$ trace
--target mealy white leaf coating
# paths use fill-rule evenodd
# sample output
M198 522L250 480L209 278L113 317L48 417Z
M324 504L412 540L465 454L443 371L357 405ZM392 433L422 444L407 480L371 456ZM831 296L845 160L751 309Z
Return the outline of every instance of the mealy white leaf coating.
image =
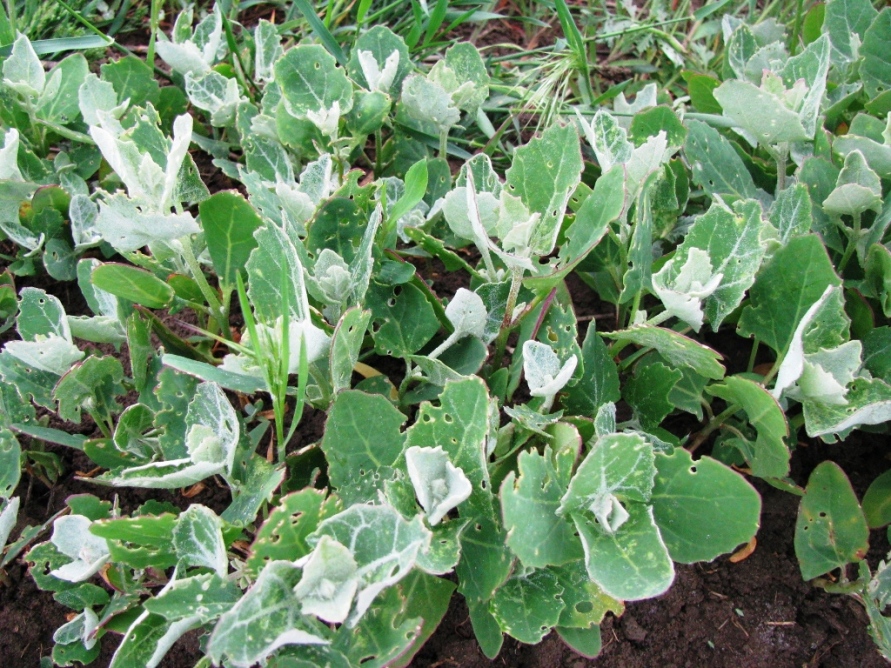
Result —
M446 452L439 446L434 448L413 446L405 451L406 466L418 499L427 514L430 525L437 525L447 513L468 498L472 491L472 486L463 471L452 464Z
M100 570L110 557L106 540L89 532L92 521L83 515L69 515L58 518L54 523L53 534L50 541L61 553L73 560L71 562L51 571L50 575L67 581L80 582L89 578Z
M559 358L550 346L534 340L528 340L522 346L525 378L532 396L552 397L563 388L570 379L578 363L578 359L574 354L561 366Z

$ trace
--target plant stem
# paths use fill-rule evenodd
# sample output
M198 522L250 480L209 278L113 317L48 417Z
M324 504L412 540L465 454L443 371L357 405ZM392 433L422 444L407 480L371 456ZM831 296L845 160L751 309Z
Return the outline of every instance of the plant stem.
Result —
M523 268L512 268L511 280L511 285L505 308L505 313L496 343L496 350L493 360L493 365L498 365L494 368L499 368L504 354L509 334L512 328L513 322L512 316L517 300L521 286L523 272Z
M760 339L755 338L748 362L747 370L750 374L753 371L755 364L760 343Z
M156 36L159 29L161 0L151 0L150 17L150 34L146 57L146 61L149 66L153 66L155 61L155 48Z
M838 272L842 273L853 254L858 239L860 235L861 227L861 212L853 213L853 220L854 224L853 231L848 232L848 242L843 256L838 267Z
M712 418L702 430L698 432L687 449L692 453L716 430L720 428L723 423L729 418L736 414L742 407L735 405L731 405L722 412Z
M186 237L181 244L183 250L182 254L202 294L207 301L212 313L211 317L217 325L221 334L229 339L228 320L228 310L223 307L207 280L192 250L190 240Z

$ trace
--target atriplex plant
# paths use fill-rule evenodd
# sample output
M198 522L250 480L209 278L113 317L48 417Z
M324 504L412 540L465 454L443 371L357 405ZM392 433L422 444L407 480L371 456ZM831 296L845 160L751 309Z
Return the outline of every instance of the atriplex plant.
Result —
M477 47L457 42L428 70L415 67L403 38L382 25L360 33L346 53L321 22L313 26L322 43L283 44L277 27L264 20L235 36L233 17L216 7L195 25L189 9L155 45L174 83L161 89L146 64L132 57L103 65L97 77L82 56L69 56L46 74L28 39L19 35L2 67L4 94L16 102L0 115L0 228L19 249L0 287L0 316L20 334L0 351L0 537L5 544L16 522L22 436L79 449L104 471L90 479L103 486L177 489L219 476L233 497L222 511L150 501L129 514L93 496L70 497L64 516L22 533L6 550L0 568L25 553L36 583L78 614L54 635L53 662L92 662L106 632L125 634L112 666L157 665L180 636L197 629L204 635L205 665L405 666L438 625L458 584L482 650L497 656L504 634L534 644L552 629L584 656L597 655L603 616L670 588L677 563L709 561L751 540L758 529L761 501L746 475L803 496L795 547L807 580L841 568L835 587L864 601L881 651L891 654L886 568L872 577L864 563L869 529L891 523L889 473L877 478L860 506L842 470L821 463L804 489L788 476L798 433L832 442L859 428L882 429L891 416L891 255L884 243L891 219L890 72L882 52L891 37L891 8L878 13L864 0L832 0L792 41L776 20L753 25L725 16L722 76L688 72L689 97L667 105L653 83L608 108L580 107L511 153L503 176L486 153L469 156L449 142L457 134L493 130L486 108L492 82ZM15 294L13 278L42 266L56 279L76 279L94 316L68 315L58 298L30 286ZM574 273L616 310L614 331L580 330L565 278ZM188 151L193 141L244 191L208 192ZM730 372L708 342L723 325L751 352L749 367ZM468 285L440 299L418 270L434 257ZM289 446L307 404L328 414L321 440L298 449ZM86 411L97 427L89 438L47 427L47 411L77 425ZM129 369L114 355L75 341L128 347ZM380 370L406 367L397 385ZM233 330L233 295L245 325ZM850 581L845 567L858 561L860 578ZM165 317L185 312L196 326ZM704 423L678 434L670 425ZM464 160L454 175L446 156ZM712 455L692 459L707 441ZM30 547L51 526L50 539Z

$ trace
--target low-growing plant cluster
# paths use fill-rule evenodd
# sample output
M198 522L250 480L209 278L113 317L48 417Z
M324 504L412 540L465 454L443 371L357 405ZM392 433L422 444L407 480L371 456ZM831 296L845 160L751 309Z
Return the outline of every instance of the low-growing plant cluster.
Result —
M27 36L18 33L1 65L0 225L8 265L0 283L0 319L17 333L0 351L0 546L7 543L0 568L23 557L35 582L75 614L53 634L55 664L91 663L107 633L124 634L111 666L157 666L182 635L198 630L207 666L405 666L437 627L456 591L466 600L475 637L488 657L497 656L505 634L535 644L553 630L580 655L598 655L602 619L671 588L677 564L710 561L754 540L762 501L749 479L757 478L802 498L794 542L803 577L862 601L878 648L891 659L888 570L866 566L869 530L891 523L891 471L878 476L860 503L841 467L825 461L802 486L789 475L798 440L842 441L855 429L886 432L891 413L891 254L889 247L891 156L891 9L876 10L867 0L835 0L795 14L788 26L773 18L746 21L708 6L696 12L689 46L656 29L647 33L683 71L668 84L593 91L586 40L564 0L556 1L565 59L545 79L550 105L532 139L516 123L535 96L528 73L501 71L502 61L465 40L436 51L450 27L487 18L412 2L417 22L396 31L369 18L372 2L361 2L355 31L340 33L305 2L293 3L311 30L294 39L270 20L242 28L231 3L178 13L170 31L152 32L148 63L159 57L167 84L133 54L95 67L79 52L45 69ZM225 509L150 501L131 512L91 495L74 496L47 524L14 532L22 465L49 484L60 474L60 459L41 442L78 449L98 467L87 479L101 486L179 489L216 479L232 493ZM68 314L58 297L15 280L43 274L76 283L93 315ZM596 295L610 316L579 327L567 278ZM194 145L238 188L210 193L192 154ZM327 413L320 439L294 446L310 408ZM736 369L713 348L719 329L750 357ZM454 274L448 295L424 272L434 265ZM94 424L87 436L57 426Z

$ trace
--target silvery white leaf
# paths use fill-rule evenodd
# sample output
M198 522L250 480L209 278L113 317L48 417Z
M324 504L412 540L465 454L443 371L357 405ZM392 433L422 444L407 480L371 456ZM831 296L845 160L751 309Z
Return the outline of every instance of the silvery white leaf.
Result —
M326 153L313 162L308 163L301 173L298 189L310 197L313 203L317 205L323 200L328 198L341 184L338 174L334 167L334 163L331 155Z
M649 83L642 90L637 93L634 102L630 103L626 100L624 93L619 93L614 102L614 111L624 114L617 118L619 125L626 129L630 127L633 115L648 108L653 107L657 105L657 87L655 83Z
M288 373L293 374L298 373L300 366L301 346L306 344L306 352L308 364L316 361L327 353L330 343L330 339L324 331L317 327L309 320L295 320L290 321L288 328L289 366ZM281 317L272 325L267 325L263 323L257 323L256 328L261 347L265 351L280 351L282 346L281 335ZM251 336L247 332L242 339L242 345L249 346L251 342Z
M838 176L836 186L823 203L824 210L830 213L840 215L856 215L870 209L880 212L882 204L882 191L880 178L869 166L861 150L853 150L845 156L844 166Z
M131 198L138 199L144 203L161 204L165 178L164 170L147 154L142 153L132 140L122 140L103 128L96 126L91 126L90 133L106 160L125 185Z
M0 511L0 551L4 547L15 525L20 504L20 497L16 496L6 501L2 511Z
M50 541L61 553L74 560L49 573L55 577L68 581L79 582L87 579L99 571L110 557L106 540L89 532L92 521L83 515L69 515L58 518L54 523L53 534Z
M7 342L4 349L14 357L37 369L61 376L68 372L75 363L84 357L84 352L80 350L70 341L62 337L52 334L47 337L39 336L33 341L26 341L16 340Z
M475 239L468 206L468 196L466 187L458 187L449 192L445 197L442 204L442 211L450 228L455 234L464 239ZM500 203L499 199L488 192L476 192L476 208L481 222L487 233L495 233L498 222Z
M323 108L319 110L308 109L305 114L309 120L316 125L320 132L325 135L332 138L336 138L341 114L340 102L336 99L330 108Z
M4 83L17 92L27 97L36 97L45 89L46 75L42 65L28 38L23 33L18 33L16 40L13 44L11 53L4 62L2 68Z
M303 614L312 614L329 623L341 623L346 620L359 585L357 573L358 567L352 554L348 548L329 536L322 536L311 553L294 564L303 567L303 576L293 590L300 602Z
M847 387L854 379L856 372L860 368L862 347L860 341L852 340L830 350L821 350L815 353L805 354L804 367L796 388L788 394L799 400L804 398L826 404L847 405Z
M440 133L445 133L460 121L460 111L454 106L452 98L443 87L421 75L410 75L404 80L401 100L408 115L422 122L432 122Z
M210 65L205 61L203 52L191 41L178 44L162 39L156 42L156 50L159 57L163 60L175 71L183 75L190 74L205 74L211 70Z
M593 150L603 173L608 172L614 165L626 163L631 156L634 146L627 138L626 130L620 125L618 120L608 112L600 109L595 114L590 123L585 120L576 110L576 114L586 140Z
M0 180L24 181L21 173L18 167L17 161L20 137L17 129L11 128L5 133L3 146L0 150Z
M352 277L349 265L333 250L325 248L319 254L314 267L314 279L325 300L334 305L340 305L349 296L352 282Z
M129 98L118 104L117 94L112 84L101 80L95 74L89 73L78 91L79 107L84 120L89 126L99 126L116 135L120 135L123 131L122 126L117 121L126 110L129 104Z
M405 451L406 466L419 502L427 514L430 525L437 525L447 513L468 498L472 491L472 486L463 471L452 464L446 452L439 446L434 448L413 446Z
M189 404L185 420L186 434L186 445L191 461L196 464L209 464L218 465L225 470L227 474L231 473L240 432L240 428L236 413L218 384L211 382L203 382L196 388L194 397Z
M55 643L62 645L67 645L80 641L87 650L92 649L98 640L95 634L95 632L98 627L99 618L91 607L85 607L84 610L73 619L57 629L52 636Z
M182 237L200 232L199 227L190 213L168 214L145 212L131 200L119 194L104 198L99 205L100 212L96 220L96 226L105 241L120 252L131 252L156 242L171 242Z
M805 331L818 314L821 308L835 291L840 291L839 287L829 285L815 303L810 306L801 319L795 330L787 352L779 368L775 385L771 393L778 400L785 390L793 385L800 377L804 368L804 343L803 339Z
M87 196L80 194L72 196L69 206L69 216L72 236L76 251L96 245L102 242L102 236L96 226L99 210L99 206Z
M165 213L175 204L172 200L180 170L187 154L191 141L193 122L190 114L182 114L175 119L173 125L173 140L168 154L165 168L164 187L159 208Z
M204 61L210 66L214 64L220 55L224 52L222 12L220 5L214 4L213 11L204 18L196 27L191 41L195 43L201 50Z
M369 87L369 91L380 91L387 93L392 85L397 72L400 58L398 50L394 50L386 59L383 69L381 69L372 52L364 50L358 50L358 58L361 68Z
M0 229L13 241L19 246L29 250L27 257L33 257L38 255L46 239L44 234L34 235L26 228L13 220L0 220Z
M692 247L686 261L670 286L667 282L675 262L675 258L670 259L661 269L651 277L654 290L668 312L673 316L685 322L698 333L703 323L702 300L711 295L718 287L723 277L722 273L714 274L709 253L699 248Z
M211 70L197 76L191 73L186 75L186 91L191 102L197 107L211 114L211 124L217 127L224 127L233 123L238 105L241 100L241 95L237 80L228 78L215 71Z
M578 362L576 355L571 356L561 367L559 358L550 346L534 340L527 340L523 345L523 358L525 378L532 396L540 396L545 397L554 396L559 390L563 388L572 376Z
M258 23L254 33L254 37L256 45L254 75L259 80L267 82L274 80L274 73L273 68L274 64L283 53L280 36L275 25L265 19L261 19Z
M454 297L449 303L445 310L446 316L455 329L455 334L468 335L484 340L487 315L487 311L481 298L475 293L464 288L459 288Z
M614 535L619 528L628 520L630 516L616 496L610 493L606 493L598 496L592 502L589 510L594 514L597 521L600 526L607 534Z
M660 131L657 135L649 137L642 145L633 149L629 158L625 164L626 172L626 182L628 189L625 201L630 201L636 194L651 173L660 169L664 163L670 159L675 150L669 147L665 131Z

